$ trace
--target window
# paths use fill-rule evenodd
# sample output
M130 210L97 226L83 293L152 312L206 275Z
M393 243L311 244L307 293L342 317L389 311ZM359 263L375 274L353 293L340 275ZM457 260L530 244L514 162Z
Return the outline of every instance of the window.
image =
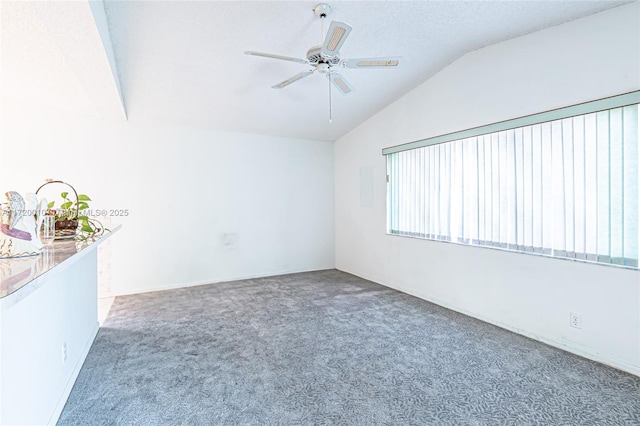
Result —
M391 234L446 241L606 263L638 267L639 213L638 205L639 113L640 91L623 95L385 149L388 170L387 231Z

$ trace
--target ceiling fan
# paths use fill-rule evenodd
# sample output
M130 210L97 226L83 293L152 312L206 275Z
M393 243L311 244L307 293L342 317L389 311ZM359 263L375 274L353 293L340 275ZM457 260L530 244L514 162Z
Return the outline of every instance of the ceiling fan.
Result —
M336 21L332 21L321 45L311 47L307 52L306 59L252 51L245 51L244 54L294 62L310 66L311 69L301 72L273 86L274 89L281 89L311 75L317 71L327 77L330 82L329 89L330 111L330 122L331 120L331 83L341 94L346 95L352 93L355 89L337 70L341 68L358 69L383 68L391 68L398 67L401 63L402 57L386 57L341 59L339 51L352 29L347 23ZM314 7L313 11L324 24L324 19L331 12L331 7L325 3L320 3ZM324 37L324 27L321 33Z

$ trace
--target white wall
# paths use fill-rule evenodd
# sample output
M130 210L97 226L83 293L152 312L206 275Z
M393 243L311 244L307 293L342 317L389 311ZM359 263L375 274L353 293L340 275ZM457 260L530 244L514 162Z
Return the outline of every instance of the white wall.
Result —
M475 51L464 56L336 142L335 163L336 268L407 292L467 314L640 375L640 275L637 271L467 246L385 235L385 163L381 148L640 89L640 11L638 2ZM578 330L569 326L569 312L582 313L584 326ZM365 170L373 168L373 203L360 195L369 193Z
M128 209L129 217L111 217L112 223L123 223L123 229L111 240L111 272L102 276L110 276L110 288L101 288L102 296L130 293L192 284L205 283L334 267L333 192L333 143L214 131L150 123L130 123L85 117L70 119L53 111L30 113L14 101L10 103L5 100L0 126L0 190L34 191L48 177L64 180L94 198L91 208Z
M99 328L97 317L97 258L95 248L88 248L30 283L27 287L0 300L0 425L55 425L74 384ZM8 262L16 261L3 259Z

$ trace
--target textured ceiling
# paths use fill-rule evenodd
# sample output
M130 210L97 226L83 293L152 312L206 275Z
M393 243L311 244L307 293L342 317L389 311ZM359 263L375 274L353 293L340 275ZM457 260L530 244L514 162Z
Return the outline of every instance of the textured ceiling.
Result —
M405 64L399 69L348 69L341 72L357 90L347 97L333 91L333 123L328 123L329 87L327 79L317 73L279 91L270 86L309 68L299 64L243 55L246 49L304 58L307 49L321 43L321 23L311 10L318 1L273 2L219 1L105 1L104 6L129 121L155 121L224 130L326 140L335 140L424 81L463 54L481 47L614 7L625 1L475 1L471 2L445 1L329 1L333 9L325 24L325 30L331 20L345 21L354 28L341 50L341 57L402 56ZM3 85L27 78L19 87L29 87L32 96L40 94L52 101L66 91L75 99L79 111L89 109L93 94L81 95L78 80L79 65L59 60L45 26L6 25L4 14L2 34L16 41L26 35L31 44L41 41L46 48L26 63L10 67L9 80L4 70L7 60L17 62L19 42L9 57L2 51ZM77 38L73 42L84 49L96 41ZM20 77L23 66L28 66L29 72Z
M1 56L0 69L2 100L3 107L12 109L18 101L32 111L38 107L44 109L65 110L70 113L79 113L125 120L125 114L118 89L90 4L86 1L48 2L19 2L1 1L0 6L1 21L0 50ZM106 27L106 20L103 13L103 22ZM105 31L108 43L109 34Z

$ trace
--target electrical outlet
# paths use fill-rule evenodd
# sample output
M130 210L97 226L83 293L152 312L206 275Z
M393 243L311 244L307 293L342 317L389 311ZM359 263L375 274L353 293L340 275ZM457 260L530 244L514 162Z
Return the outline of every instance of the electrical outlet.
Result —
M62 346L62 362L63 364L66 362L67 358L67 344L65 341Z
M582 315L580 314L571 312L570 315L570 326L579 329L583 328L582 327Z

